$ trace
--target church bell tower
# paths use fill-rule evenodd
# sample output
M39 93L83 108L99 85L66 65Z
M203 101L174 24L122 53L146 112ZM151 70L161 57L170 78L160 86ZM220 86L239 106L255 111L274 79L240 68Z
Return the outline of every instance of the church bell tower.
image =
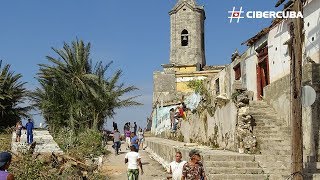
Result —
M192 66L194 65L201 68L206 65L205 54L204 30L205 12L203 6L198 6L195 0L179 0L173 9L169 12L171 24L171 35L170 58L170 64L181 66Z

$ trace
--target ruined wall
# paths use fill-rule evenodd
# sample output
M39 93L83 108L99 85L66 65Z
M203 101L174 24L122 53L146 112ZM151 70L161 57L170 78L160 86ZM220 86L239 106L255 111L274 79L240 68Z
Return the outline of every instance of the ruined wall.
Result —
M303 116L303 134L304 150L305 156L319 156L320 154L319 146L320 140L319 142L320 105L320 64L308 64L303 67L303 85L308 85L312 87L316 90L317 94L316 102L312 106L304 107L302 108ZM271 105L281 118L286 126L290 126L291 109L290 96L290 78L288 74L264 88L265 96L265 100Z
M176 81L175 74L167 74L163 72L155 72L153 75L153 102L154 106L157 101L160 103L161 101L163 102L168 102L173 100L171 99L175 99L175 93L174 93L176 90Z
M188 120L182 122L181 132L184 138L184 142L197 142L197 143L209 146L216 148L223 149L236 150L235 143L235 127L237 123L237 109L233 103L229 101L225 106L220 108L218 107L215 112L211 118L210 114L206 111L200 114L194 113L196 114L190 114Z

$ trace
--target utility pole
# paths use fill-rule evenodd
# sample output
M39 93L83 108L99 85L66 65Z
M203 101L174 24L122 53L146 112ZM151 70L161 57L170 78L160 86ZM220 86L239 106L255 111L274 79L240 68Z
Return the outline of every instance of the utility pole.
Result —
M291 138L292 136L291 143L291 148L292 152L291 159L292 162L291 169L293 180L303 180L303 150L302 117L301 91L302 89L302 47L304 38L303 37L303 18L297 18L293 19L290 25L290 33L292 38L291 65L291 100L292 104L291 115ZM298 13L303 11L303 5L302 0L294 0L292 10Z
M290 95L291 99L291 153L291 174L294 180L303 180L303 150L302 117L302 105L301 101L302 89L302 46L304 41L303 26L303 18L296 18L291 21L289 25L289 29L291 37L290 41L288 44L291 58L290 77L290 86L291 91ZM305 0L293 0L292 11L299 12L303 13L303 4ZM276 7L280 6L286 0L278 0Z

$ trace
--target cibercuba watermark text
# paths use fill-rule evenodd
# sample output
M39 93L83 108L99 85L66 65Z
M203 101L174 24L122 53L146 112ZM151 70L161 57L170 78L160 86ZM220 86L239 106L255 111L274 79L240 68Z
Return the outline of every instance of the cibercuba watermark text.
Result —
M228 18L230 19L230 23L234 22L233 21L234 18L238 24L240 20L241 19L245 18L252 19L270 18L274 19L277 18L281 19L285 19L292 18L292 19L297 18L303 18L303 16L302 12L288 11L247 11L245 12L241 6L238 11L237 9L236 11L236 7L233 7L232 11L228 11L229 14L230 12L230 16Z

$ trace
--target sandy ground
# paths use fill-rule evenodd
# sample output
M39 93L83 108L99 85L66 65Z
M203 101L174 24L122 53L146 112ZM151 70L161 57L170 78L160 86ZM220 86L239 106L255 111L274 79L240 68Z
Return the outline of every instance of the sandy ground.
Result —
M126 149L126 145L122 143L121 148L120 155L115 156L113 148L111 146L112 142L108 142L107 149L112 152L107 158L104 162L104 164L102 168L102 172L106 173L111 179L112 180L126 180L127 178L126 174L127 166L124 162L124 158L126 153L130 151ZM143 167L144 171L144 175L140 174L139 179L142 180L165 180L167 175L166 171L165 170L159 163L152 159L148 153L146 151L140 150L139 153L142 158Z

